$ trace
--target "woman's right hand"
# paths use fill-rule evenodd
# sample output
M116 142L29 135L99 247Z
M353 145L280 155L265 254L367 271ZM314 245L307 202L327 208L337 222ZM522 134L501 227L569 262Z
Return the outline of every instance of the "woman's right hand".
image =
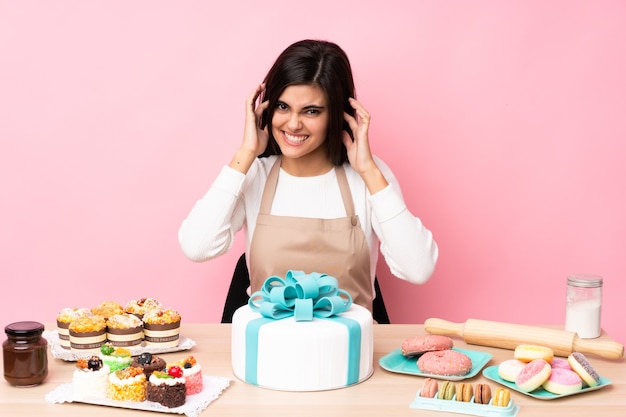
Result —
M265 84L260 84L251 92L246 101L246 112L243 141L230 164L230 167L235 169L241 172L246 173L256 157L265 151L269 140L268 127L262 128L260 126L263 113L269 105L268 101L263 102L258 104L258 99L265 90Z

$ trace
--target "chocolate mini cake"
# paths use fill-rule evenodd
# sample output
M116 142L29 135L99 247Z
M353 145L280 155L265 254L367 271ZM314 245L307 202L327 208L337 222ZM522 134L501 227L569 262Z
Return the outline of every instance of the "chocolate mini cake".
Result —
M149 379L147 390L147 400L157 402L166 407L171 408L182 406L186 400L186 391L185 380L182 369L178 366L174 365L169 368L165 371L154 371Z
M131 364L132 367L138 367L143 368L146 376L149 379L151 375L154 371L162 371L166 369L166 364L165 360L159 357L155 356L148 352L145 352L138 356L139 357L134 357Z

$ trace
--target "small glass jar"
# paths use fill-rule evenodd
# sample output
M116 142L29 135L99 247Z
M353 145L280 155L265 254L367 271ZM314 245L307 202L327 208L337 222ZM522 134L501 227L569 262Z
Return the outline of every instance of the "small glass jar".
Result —
M601 333L601 315L602 293L602 277L594 275L582 274L568 275L567 282L566 315L565 326L566 331L576 332L580 338L586 339L599 337Z
M46 339L41 336L44 330L44 325L40 323L32 321L23 321L9 324L5 327L5 331L7 338L3 344L4 377L12 386L21 387L35 386L41 384L47 376L48 372L47 343Z

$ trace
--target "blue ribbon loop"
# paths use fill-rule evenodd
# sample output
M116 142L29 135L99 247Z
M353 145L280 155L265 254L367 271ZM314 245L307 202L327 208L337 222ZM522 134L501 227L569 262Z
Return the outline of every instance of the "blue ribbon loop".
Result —
M293 316L295 321L312 321L313 317L326 318L339 314L349 309L353 301L351 295L346 291L338 288L338 280L331 276L315 272L307 274L302 271L289 270L284 279L277 276L272 276L266 279L261 289L252 294L248 303L251 309L267 318L278 320Z

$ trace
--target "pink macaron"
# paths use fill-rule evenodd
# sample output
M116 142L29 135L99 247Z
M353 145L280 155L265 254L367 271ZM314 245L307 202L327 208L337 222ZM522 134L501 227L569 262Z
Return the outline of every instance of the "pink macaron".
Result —
M437 380L430 378L425 378L424 383L420 392L420 396L422 397L429 398L434 398L435 395L438 391L438 384Z
M571 370L560 368L553 368L549 378L542 385L545 390L554 394L562 395L563 394L569 394L578 391L582 389L582 380L578 374Z
M543 383L547 381L551 374L552 369L549 363L543 359L535 359L524 366L515 380L515 382L519 389L525 392L530 392L540 387Z

